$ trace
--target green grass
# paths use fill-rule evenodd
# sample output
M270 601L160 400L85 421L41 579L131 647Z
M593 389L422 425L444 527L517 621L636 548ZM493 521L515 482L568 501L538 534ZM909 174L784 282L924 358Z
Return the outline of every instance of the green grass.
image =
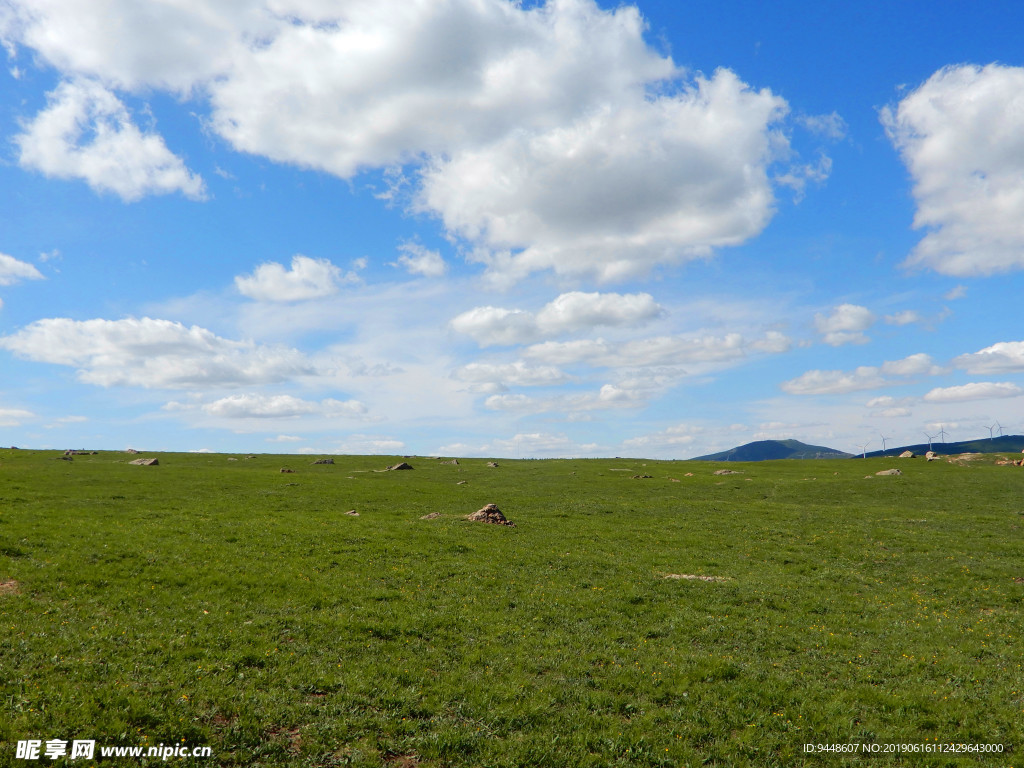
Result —
M968 465L892 459L729 464L743 474L715 477L719 464L617 460L463 461L459 467L414 457L412 472L373 472L399 460L391 457L335 457L336 465L312 466L312 457L159 454L160 467L131 467L125 454L103 453L59 462L52 451L0 451L0 705L0 764L34 765L13 757L18 739L86 738L121 746L181 742L212 747L213 759L171 761L205 766L563 766L1024 765L1024 676L1021 639L1024 580L1024 470L981 460ZM939 754L900 757L804 755L804 743L1001 743L1003 755ZM463 516L492 501L517 527L468 523ZM890 466L901 467L903 477L863 477ZM724 581L664 578L666 574L718 576Z

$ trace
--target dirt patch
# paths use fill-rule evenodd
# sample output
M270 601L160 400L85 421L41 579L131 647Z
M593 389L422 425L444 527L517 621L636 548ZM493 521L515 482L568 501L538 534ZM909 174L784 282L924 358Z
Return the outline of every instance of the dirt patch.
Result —
M738 471L727 469L721 469L714 472L713 471L713 475L729 475L740 474L740 472Z
M440 518L441 514L438 512L433 512L422 516L418 519L423 520L432 520Z
M732 580L728 577L704 575L667 573L662 575L662 577L668 579L695 580L709 582L724 582Z
M15 595L20 593L20 584L16 580L10 579L8 580L0 581L0 595Z
M385 752L383 756L383 763L391 768L415 768L420 765L419 756L414 754L402 754Z
M964 453L947 458L947 462L950 463L962 464L983 458L983 454L979 453Z
M301 747L301 734L299 726L289 728L280 727L271 729L268 733L272 740L287 741L287 750L293 754L298 754Z

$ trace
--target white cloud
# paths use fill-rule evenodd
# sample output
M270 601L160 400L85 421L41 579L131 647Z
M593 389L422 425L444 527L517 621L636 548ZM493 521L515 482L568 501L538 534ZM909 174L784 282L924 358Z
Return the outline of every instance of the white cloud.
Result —
M881 110L882 122L914 181L913 194L918 205L913 226L926 232L907 260L907 265L927 267L948 275L980 275L1024 268L1024 68L991 64L984 67L965 65L943 68L895 106Z
M802 115L797 118L797 122L813 133L835 141L840 141L846 137L848 126L846 122L836 111L829 114L815 115Z
M154 133L144 133L133 123L128 110L114 94L95 81L77 80L62 83L48 95L48 106L32 120L24 124L24 132L12 139L19 149L19 161L21 165L52 177L83 180L97 192L114 192L127 202L136 201L147 195L180 192L193 199L204 199L206 195L203 179L188 170L181 159L169 151L161 137Z
M150 85L186 93L198 83L227 70L245 39L258 40L260 35L270 33L276 24L264 4L241 0L219 0L215 2L163 2L141 3L134 0L14 0L5 4L11 13L6 20L0 14L0 37L7 37L31 48L59 71L101 79L119 88L136 91Z
M701 77L675 95L650 99L639 89L544 131L519 131L482 147L468 148L442 161L436 159L424 169L419 207L439 213L447 229L487 249L479 257L494 272L511 281L539 269L616 281L642 274L657 264L674 263L709 255L713 248L738 244L762 232L774 211L774 198L766 169L785 142L772 128L786 112L786 103L766 90L754 92L726 69L707 79Z
M238 290L245 296L260 301L283 302L299 301L324 297L337 293L339 281L350 279L342 276L340 269L326 259L314 259L297 253L291 260L291 269L287 270L281 263L268 262L258 266L252 275L235 276L235 283Z
M486 306L469 310L455 317L450 324L454 331L470 336L482 346L520 344L535 339L539 334L535 316L530 312Z
M562 0L529 6L498 0L451 0L441 3L370 0L330 3L313 0L222 0L217 3L139 3L134 0L12 0L3 35L30 48L72 81L137 92L150 88L208 96L211 112L207 124L237 150L350 178L362 169L420 165L412 195L417 207L441 218L449 232L469 240L497 278L508 281L539 269L615 280L645 272L653 266L706 256L719 247L741 243L760 233L775 212L770 163L791 153L783 124L788 104L766 89L753 90L729 70L691 77L644 40L645 22L633 5L604 10L591 0ZM186 175L170 186L201 196L201 179ZM840 129L836 115L808 122L831 134Z
M890 315L886 315L884 319L887 324L901 326L908 325L914 323L921 322L922 318L918 312L911 310L905 310Z
M942 372L941 368L933 363L931 357L923 353L918 353L896 361L886 361L880 367L870 366L860 366L852 371L832 370L811 370L794 379L785 382L780 386L786 393L801 395L840 394L869 389L875 389L890 383L884 376L896 376L935 375ZM868 402L868 407L879 407L895 401L890 398L876 398Z
M698 435L704 430L700 427L683 424L678 424L659 432L623 440L623 445L627 447L648 449L669 448L693 443Z
M0 286L10 286L22 280L29 279L35 280L44 279L43 275L32 265L17 259L4 253L0 253Z
M957 285L945 294L944 293L944 298L950 301L962 298L967 295L967 288L963 285Z
M661 315L664 311L647 293L633 294L568 292L560 295L535 314L523 310L492 307L477 307L459 315L450 322L455 331L470 336L482 346L523 344L548 336L600 327L637 327Z
M555 411L568 413L625 408L635 408L644 406L648 400L648 393L640 390L627 389L613 384L604 384L596 394L590 392L560 395L546 398L536 398L520 394L493 395L485 400L485 407L490 410L523 413L541 413Z
M987 374L1017 372L1024 372L1024 341L1013 341L1009 342L1000 342L985 348L975 353L969 353L958 356L953 361L954 366L965 370L973 374Z
M380 455L397 454L404 450L406 445L403 441L387 436L356 434L351 434L335 446L333 452L355 455Z
M936 375L942 372L942 368L936 365L929 355L922 353L917 353L896 361L885 361L881 367L881 372L886 375L910 376L919 375Z
M318 402L305 400L288 395L235 394L200 406L202 411L211 416L233 419L251 419L292 418L302 416L317 416L325 418L362 416L367 410L365 405L355 400L341 401L329 398Z
M799 163L790 166L786 173L776 176L775 181L778 185L791 188L794 192L794 198L797 203L801 202L805 196L806 188L809 182L820 185L827 181L832 171L832 158L820 152L815 163Z
M273 347L225 339L197 326L187 327L177 322L145 318L138 319L77 321L64 318L51 318L37 321L11 335L0 338L0 346L27 360L76 367L81 381L102 386L137 386L147 388L231 387L280 382L317 373L315 367L298 351L284 347Z
M741 359L752 353L779 353L789 349L790 342L782 333L770 331L760 338L748 339L737 333L715 336L708 335L699 337L665 336L642 339L615 344L601 339L589 339L561 342L546 342L529 347L524 354L528 357L556 365L587 364L593 366L617 368L626 367L671 366L714 363L719 364Z
M521 456L544 455L568 456L579 455L593 455L602 449L595 444L577 444L564 434L554 434L539 432L531 433L519 433L508 439L496 439L491 444L477 448L476 455Z
M912 412L909 408L903 407L896 407L894 408L889 408L883 409L880 413L880 415L886 418L900 418L912 416Z
M282 434L272 438L266 438L266 442L283 443L290 443L301 442L305 439L300 436L286 435Z
M545 336L603 326L628 327L639 326L663 314L663 310L648 293L630 294L569 292L559 296L539 311L536 318L537 324Z
M923 398L926 402L939 403L961 402L999 398L1017 397L1024 394L1024 390L1012 383L1006 382L977 382L963 385L932 389Z
M869 400L865 405L869 408L879 408L890 407L896 404L897 400L890 396L880 396Z
M863 332L872 326L875 321L875 315L865 307L846 303L835 307L830 315L826 315L819 313L815 315L815 322L817 329L823 336L823 342L833 346L839 346L850 343L861 344L867 343L869 339Z
M447 265L438 251L430 250L417 243L404 243L399 248L402 253L397 262L405 267L410 274L417 274L427 277L441 277L447 272Z
M915 403L915 398L907 397L897 399L891 396L880 396L868 400L865 404L866 408L874 409L871 414L873 416L879 416L885 418L900 418L912 416L912 412L909 406Z
M455 148L487 142L515 127L529 129L557 123L623 91L672 75L674 65L647 47L642 38L643 22L635 7L606 12L587 0L568 0L527 10L506 2L462 0L416 4L381 0L349 2L343 6L302 2L276 2L273 9L284 16L260 44L239 52L224 76L211 86L215 127L240 150L349 177L362 167L391 165L428 153L445 153Z
M877 367L862 366L850 372L838 370L810 370L795 379L782 383L781 388L789 394L804 395L839 394L862 390L873 389L883 386L886 382L880 375Z
M460 380L476 384L487 384L492 383L508 386L544 386L562 384L571 378L557 368L550 366L530 367L521 360L513 363L505 364L471 363L457 370L454 375Z
M5 427L13 427L20 426L23 421L35 418L35 414L28 410L20 409L0 408L0 426Z

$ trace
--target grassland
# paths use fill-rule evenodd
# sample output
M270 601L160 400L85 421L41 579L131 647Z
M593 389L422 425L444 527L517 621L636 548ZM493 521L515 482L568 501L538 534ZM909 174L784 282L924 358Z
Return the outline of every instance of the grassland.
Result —
M126 454L104 453L60 461L54 452L0 450L0 764L37 765L13 757L17 739L86 738L124 746L183 742L212 747L213 759L171 760L178 765L275 766L579 766L1024 765L1024 618L1024 470L984 460L960 464L887 459L729 464L742 474L714 476L717 464L629 460L465 461L456 466L416 457L413 471L376 473L397 458L336 456L334 465L311 465L312 457L159 454L160 467L130 466ZM804 743L1002 744L1004 754L804 755ZM517 525L513 528L466 522L463 517L492 501ZM903 469L903 477L864 477L891 465Z

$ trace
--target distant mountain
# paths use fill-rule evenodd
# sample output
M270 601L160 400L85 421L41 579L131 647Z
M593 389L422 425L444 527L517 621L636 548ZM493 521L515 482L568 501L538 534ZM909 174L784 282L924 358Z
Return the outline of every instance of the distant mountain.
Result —
M750 443L718 453L697 457L690 460L717 461L758 461L782 459L827 459L850 458L851 454L826 447L809 445L796 440L764 440Z
M974 452L983 453L1020 453L1024 448L1024 435L1007 435L998 437L956 442L944 442L932 441L930 449L937 454L946 455ZM896 456L905 451L909 450L921 456L929 450L929 443L922 443L894 448L889 448L883 452L879 451L868 452L866 457Z

